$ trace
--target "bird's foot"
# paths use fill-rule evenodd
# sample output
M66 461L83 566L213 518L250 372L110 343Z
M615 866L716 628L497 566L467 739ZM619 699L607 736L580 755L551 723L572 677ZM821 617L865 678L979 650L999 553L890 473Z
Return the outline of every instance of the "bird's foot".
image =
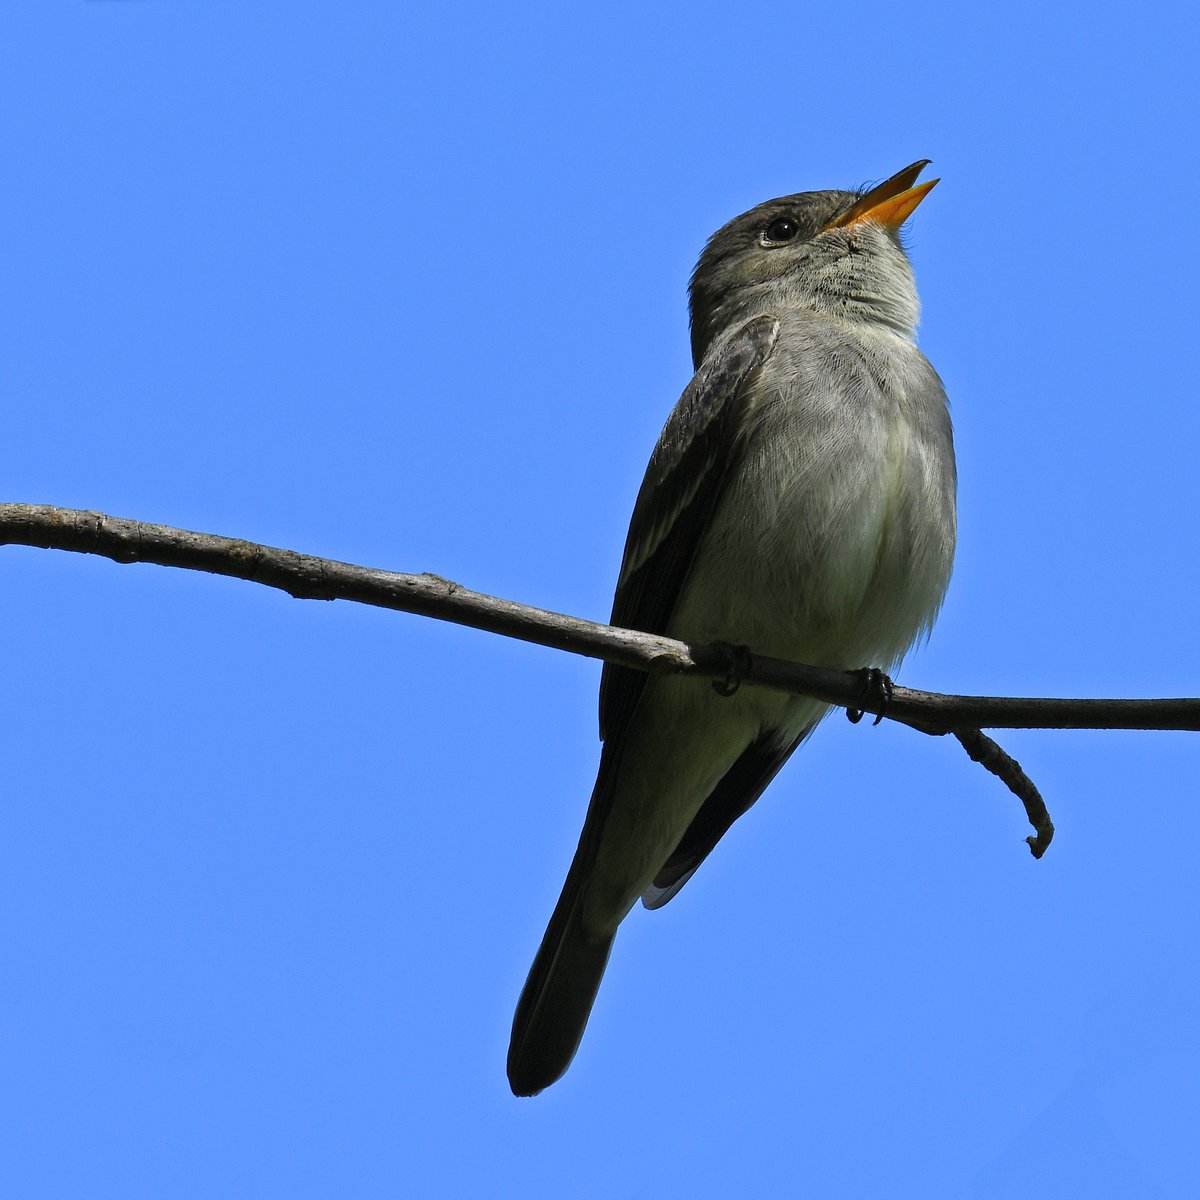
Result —
M893 685L891 680L880 668L862 668L856 673L862 678L862 701L867 707L878 710L873 725L878 725L882 720L892 699ZM864 715L864 710L855 708L847 708L846 713L851 723L858 723Z
M726 677L722 680L714 680L712 687L722 697L732 697L739 689L751 666L751 654L748 646L716 641L712 646L724 657L726 668Z

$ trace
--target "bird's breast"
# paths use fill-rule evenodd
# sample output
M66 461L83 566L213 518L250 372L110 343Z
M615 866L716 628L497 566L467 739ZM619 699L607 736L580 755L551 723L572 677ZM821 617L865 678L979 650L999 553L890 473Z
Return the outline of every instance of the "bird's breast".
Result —
M677 609L672 632L696 640L741 642L763 653L833 666L894 665L937 613L949 577L955 534L953 453L945 395L935 372L911 342L891 335L855 338L838 331L785 328L754 390L731 473Z

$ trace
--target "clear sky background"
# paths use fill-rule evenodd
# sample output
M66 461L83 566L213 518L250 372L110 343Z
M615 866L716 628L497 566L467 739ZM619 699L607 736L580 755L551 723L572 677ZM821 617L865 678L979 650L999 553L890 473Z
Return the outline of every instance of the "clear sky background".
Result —
M729 217L774 194L874 181L923 156L944 179L913 220L910 242L925 305L921 340L953 398L961 481L959 563L938 629L898 676L915 687L1000 694L1185 695L1200 692L1197 622L1197 30L1190 6L1005 5L451 4L112 1L6 5L0 18L2 498L88 508L413 572L586 617L605 619L632 501L660 425L690 375L684 285L705 238ZM0 1194L25 1198L397 1197L1179 1197L1200 1195L1200 1041L1196 1021L1200 737L1183 734L1012 732L1000 737L1043 788L1059 830L1048 856L1031 859L1020 804L947 741L832 717L673 904L624 925L583 1047L566 1079L534 1101L510 1096L503 1067L512 1009L573 851L597 761L594 662L412 616L293 599L246 583L47 551L1 551L4 711L0 740Z

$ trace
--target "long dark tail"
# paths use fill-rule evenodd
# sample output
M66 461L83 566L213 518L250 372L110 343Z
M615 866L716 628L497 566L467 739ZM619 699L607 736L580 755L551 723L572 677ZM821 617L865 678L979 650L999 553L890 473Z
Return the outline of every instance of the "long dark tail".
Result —
M579 1045L604 972L616 931L598 942L585 935L581 918L581 872L573 865L523 989L515 1012L507 1064L508 1080L515 1096L533 1096L563 1076Z

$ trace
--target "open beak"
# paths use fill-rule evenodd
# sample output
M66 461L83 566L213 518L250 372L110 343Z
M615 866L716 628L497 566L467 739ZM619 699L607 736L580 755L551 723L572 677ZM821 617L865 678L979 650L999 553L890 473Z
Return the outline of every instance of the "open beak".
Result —
M900 227L939 180L935 179L914 186L916 179L931 160L920 160L898 172L863 195L847 211L826 225L828 229L850 226L862 221L873 221L893 231Z

